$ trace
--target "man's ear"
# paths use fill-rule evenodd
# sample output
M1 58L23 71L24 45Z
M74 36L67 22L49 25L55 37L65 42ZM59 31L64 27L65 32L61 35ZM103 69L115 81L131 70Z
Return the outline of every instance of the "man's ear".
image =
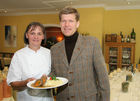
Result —
M77 21L77 29L79 27L80 23L81 22Z

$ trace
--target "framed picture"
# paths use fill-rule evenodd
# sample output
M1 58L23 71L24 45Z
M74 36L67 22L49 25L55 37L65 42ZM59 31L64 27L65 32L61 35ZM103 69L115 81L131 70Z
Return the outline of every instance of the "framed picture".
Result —
M7 47L16 47L16 41L17 31L17 27L16 26L6 25L5 26L5 44L4 42L6 48Z

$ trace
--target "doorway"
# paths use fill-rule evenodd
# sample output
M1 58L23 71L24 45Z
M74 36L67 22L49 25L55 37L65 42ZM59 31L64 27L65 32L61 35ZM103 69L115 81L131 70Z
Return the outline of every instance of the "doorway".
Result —
M46 47L50 49L51 47L52 46L58 42L62 41L64 38L64 37L61 31L61 28L59 27L49 26L51 27L45 27L46 33L46 40L45 47Z

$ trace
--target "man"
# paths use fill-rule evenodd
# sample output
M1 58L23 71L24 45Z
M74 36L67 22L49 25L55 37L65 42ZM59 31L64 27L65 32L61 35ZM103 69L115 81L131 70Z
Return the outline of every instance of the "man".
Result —
M56 101L110 101L110 90L108 76L107 71L102 53L99 42L95 37L85 36L80 35L77 30L79 26L79 14L75 8L68 7L63 9L62 9L59 14L60 23L61 29L65 39L51 47L52 63L52 71L56 76L63 77L67 78L69 80L68 84L62 87L58 88L58 93L56 97Z

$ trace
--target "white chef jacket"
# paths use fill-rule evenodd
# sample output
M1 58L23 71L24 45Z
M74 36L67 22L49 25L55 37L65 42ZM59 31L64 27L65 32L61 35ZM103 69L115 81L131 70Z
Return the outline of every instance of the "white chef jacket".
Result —
M25 80L29 78L33 77L37 79L41 77L44 74L48 75L50 73L51 69L51 59L50 50L42 47L40 47L40 49L35 52L35 51L31 49L27 46L26 47L19 50L15 53L11 61L11 62L8 73L7 78L7 83L10 84L11 82ZM17 94L17 101L53 101L53 96L52 98L51 90L37 90L26 88L28 89L26 89L22 91L18 91Z

